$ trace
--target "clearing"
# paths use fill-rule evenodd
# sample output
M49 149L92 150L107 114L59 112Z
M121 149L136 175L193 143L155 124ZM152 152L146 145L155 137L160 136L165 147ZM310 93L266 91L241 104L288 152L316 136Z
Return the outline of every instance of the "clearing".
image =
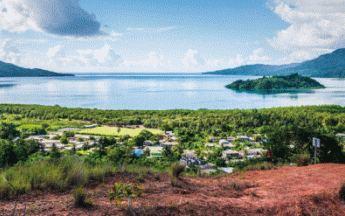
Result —
M164 131L156 129L143 129L137 128L133 129L127 128L120 128L120 132L118 132L118 127L96 127L94 128L88 129L84 129L77 132L79 134L98 135L104 135L111 136L111 135L115 136L128 135L132 137L136 136L143 130L147 130L154 134L159 134L163 135L165 134Z

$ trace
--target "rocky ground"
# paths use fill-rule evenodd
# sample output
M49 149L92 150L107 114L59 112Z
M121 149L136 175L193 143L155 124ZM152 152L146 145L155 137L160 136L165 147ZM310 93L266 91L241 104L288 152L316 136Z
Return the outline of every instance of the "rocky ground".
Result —
M86 188L93 205L88 208L80 208L74 207L73 198L73 189L61 194L46 192L33 192L28 195L23 195L16 199L0 201L0 215L12 215L14 207L16 206L14 215L132 215L126 206L126 202L122 202L122 206L116 207L115 203L109 201L108 195L114 182L121 181L127 183L135 183L145 188L142 196L135 199L132 203L133 210L139 215L345 215L345 202L337 197L342 182L345 182L345 165L337 164L321 164L304 167L281 167L271 170L240 172L219 178L183 177L177 182L177 187L172 187L169 175L163 175L157 181L150 172L143 176L144 182L139 182L136 177L131 174L123 174L107 179L105 183Z

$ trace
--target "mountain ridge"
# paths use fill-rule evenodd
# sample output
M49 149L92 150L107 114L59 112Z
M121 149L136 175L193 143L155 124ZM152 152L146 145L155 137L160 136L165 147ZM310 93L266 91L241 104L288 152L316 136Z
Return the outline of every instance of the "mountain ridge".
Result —
M258 64L241 66L236 68L231 69L227 69L210 72L206 72L202 74L234 75L247 75L268 76L287 75L295 73L305 76L329 78L345 78L345 48L341 48L336 50L331 53L321 55L317 58L300 63L296 63L281 65L272 65Z
M0 61L0 77L33 77L52 76L75 76L74 74L64 73L60 73L52 72L50 71L37 68L31 69L20 67L15 65L11 63L6 63L2 61Z

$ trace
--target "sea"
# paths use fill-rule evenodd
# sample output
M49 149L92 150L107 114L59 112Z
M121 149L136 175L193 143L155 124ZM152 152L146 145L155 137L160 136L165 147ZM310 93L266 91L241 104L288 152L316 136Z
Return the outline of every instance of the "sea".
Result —
M325 89L309 90L299 90L287 92L241 92L229 89L224 86L240 79L244 80L260 78L256 76L210 75L198 73L78 73L73 77L40 77L0 78L0 104L26 104L57 105L65 107L95 108L105 110L140 110L201 109L245 109L296 106L330 104L345 105L345 79L314 78L326 87Z

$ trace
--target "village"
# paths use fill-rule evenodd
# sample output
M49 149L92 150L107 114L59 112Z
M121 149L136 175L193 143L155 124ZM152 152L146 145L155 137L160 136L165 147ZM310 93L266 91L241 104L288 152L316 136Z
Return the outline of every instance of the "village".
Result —
M232 167L218 167L213 163L207 163L209 155L214 154L215 150L222 151L221 158L224 159L226 166L230 162L242 162L248 159L265 157L267 151L261 147L262 141L260 134L254 134L251 136L241 135L234 137L228 135L226 139L210 136L204 146L206 150L202 150L198 155L198 150L184 150L181 156L180 163L185 165L187 168L192 167L196 167L203 173L215 172L217 168L227 173L232 173ZM50 132L45 135L32 135L26 138L26 140L33 139L37 140L42 144L44 153L50 151L53 145L53 144L61 151L70 150L74 148L83 154L89 154L97 148L98 140L102 137L99 135L91 135L79 134L80 128L74 127L67 128L61 128L54 132ZM158 141L145 140L141 146L135 146L132 154L138 157L140 157L145 151L150 153L146 158L157 158L162 157L164 148L171 148L179 145L178 139L172 131L166 131L162 139ZM64 135L69 133L73 135L73 136L68 137L68 142L62 143L60 138ZM93 128L99 126L96 124L82 126L85 128ZM117 139L116 145L122 145L122 143L117 136ZM127 128L133 129L137 128L128 126ZM132 140L132 137L127 140Z

